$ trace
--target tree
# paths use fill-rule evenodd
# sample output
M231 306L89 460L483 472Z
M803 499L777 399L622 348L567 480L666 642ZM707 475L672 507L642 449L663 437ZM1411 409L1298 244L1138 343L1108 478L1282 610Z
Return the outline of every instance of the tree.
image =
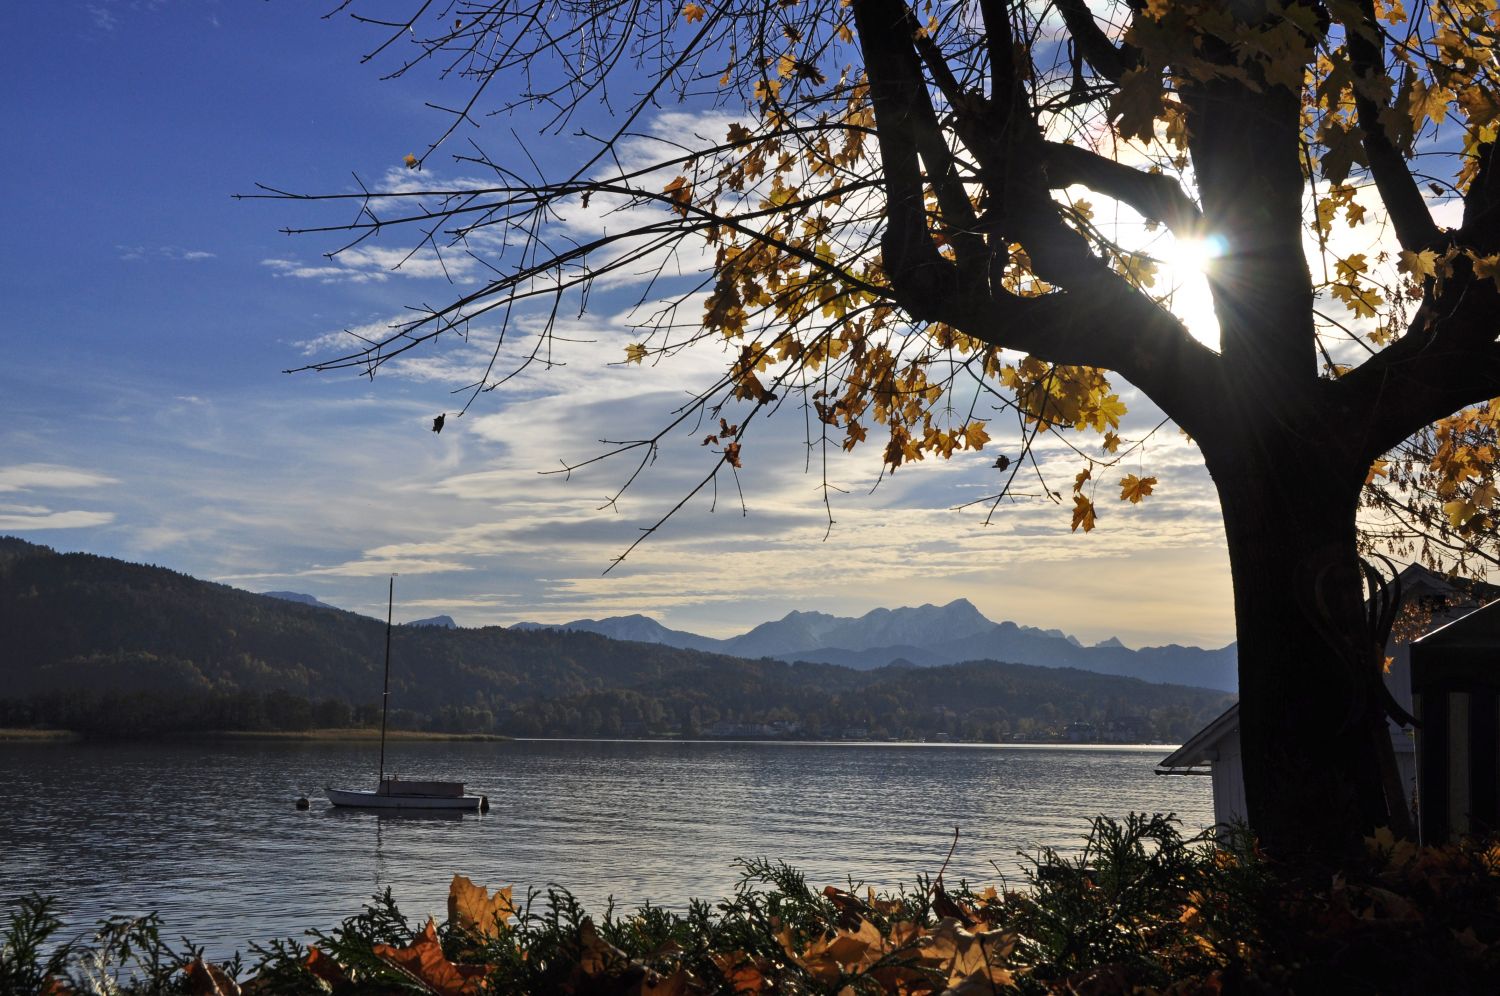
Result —
M469 83L444 135L405 165L416 171L489 106L556 113L544 127L564 128L587 102L631 93L590 159L558 178L468 147L452 157L475 180L427 191L418 183L328 197L358 204L355 241L401 224L421 229L421 251L481 253L495 277L355 352L316 365L367 371L477 318L585 292L599 279L707 246L712 266L691 290L665 280L627 361L658 362L699 341L729 343L735 352L725 376L668 420L660 435L612 450L648 460L663 436L709 414L713 463L699 487L740 466L749 428L796 398L816 418L811 447L852 449L878 431L886 468L985 446L991 426L955 394L962 377L1016 416L1022 438L996 461L1007 491L1041 433L1098 432L1068 498L1074 530L1094 528L1097 479L1137 443L1118 434L1123 407L1107 373L1128 379L1197 443L1220 495L1234 582L1248 810L1265 845L1283 853L1337 854L1399 806L1379 777L1386 727L1378 674L1383 635L1364 616L1360 551L1435 525L1461 550L1493 548L1495 430L1500 416L1500 311L1500 97L1493 71L1495 5L1487 0L1439 0L1408 12L1398 0L1147 0L1092 9L1082 0L969 0L912 7L901 0L787 0L759 2L422 4L409 20L370 17L352 0L342 6L387 34L377 53L407 52L394 73L431 63ZM1217 347L1195 338L1161 278L1160 257L1171 247L1201 247L1218 331ZM729 117L719 140L642 133L648 111L670 95L712 104ZM593 202L633 220L605 234L575 242L561 223ZM1391 474L1425 476L1425 496L1361 499ZM1157 480L1128 474L1118 482L1125 501L1147 499ZM502 370L473 385L471 400L515 371ZM702 295L702 319L678 316ZM1362 500L1374 529L1357 531Z

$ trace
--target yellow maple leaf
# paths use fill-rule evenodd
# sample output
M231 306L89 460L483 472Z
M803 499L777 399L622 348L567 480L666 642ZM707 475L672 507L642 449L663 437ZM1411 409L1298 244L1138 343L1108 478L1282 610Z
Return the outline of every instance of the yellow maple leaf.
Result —
M1420 77L1414 80L1408 96L1408 111L1414 130L1420 130L1428 119L1440 125L1446 116L1448 106L1453 97L1453 93L1440 86L1430 86Z
M1366 255L1362 253L1355 253L1345 258L1337 260L1336 269L1340 277L1352 279L1368 270L1368 263ZM1407 255L1404 251L1403 258Z
M695 23L702 20L706 13L706 9L695 3L688 2L681 9L681 14L688 23Z
M969 450L979 450L991 438L985 429L986 423L982 421L971 421L963 430L965 445Z
M779 95L781 84L780 80L761 79L755 83L754 93L755 99L763 102L776 99Z
M1106 433L1104 441L1102 445L1106 452L1112 453L1116 453L1120 447L1121 441L1120 437L1115 433L1111 431Z
M1408 273L1420 280L1425 277L1437 277L1437 253L1430 249L1425 249L1417 252L1406 250L1400 250L1398 269Z
M1139 477L1131 473L1121 480L1121 499L1137 505L1143 498L1152 494L1154 485L1158 483L1156 477Z
M1471 256L1473 273L1476 279L1492 279L1497 289L1500 289L1500 255L1483 256Z
M417 166L419 161L415 155L408 153L403 160L405 166L409 169L415 169Z
M1111 428L1118 428L1122 416L1126 414L1127 407L1116 394L1099 392L1090 398L1091 407L1087 415L1087 424L1091 424L1096 431L1103 432Z
M1092 501L1080 494L1074 497L1075 506L1072 515L1072 531L1076 532L1081 525L1085 532L1089 532L1095 527L1096 511Z
M1443 503L1443 511L1449 521L1450 527L1456 530L1460 528L1477 514L1478 510L1473 503L1465 499L1460 498Z
M647 354L647 350L644 345L636 343L626 345L625 349L626 355L626 362L638 364L642 363Z
M1330 293L1351 311L1361 318L1375 318L1378 313L1377 309L1385 303L1383 297L1377 291L1365 286L1349 283L1334 284L1330 289Z

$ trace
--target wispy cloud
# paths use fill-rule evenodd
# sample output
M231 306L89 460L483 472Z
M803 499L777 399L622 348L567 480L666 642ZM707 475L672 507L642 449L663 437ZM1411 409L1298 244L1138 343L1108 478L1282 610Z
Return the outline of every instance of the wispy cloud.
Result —
M315 280L324 283L357 283L384 282L395 276L417 279L441 279L456 283L471 282L478 267L477 261L460 251L440 251L428 247L416 250L358 246L340 252L315 264L279 257L262 259L261 263L280 277Z
M115 248L121 260L134 261L197 262L217 258L217 254L209 251L196 249L186 249L175 246L123 245L118 243Z
M0 466L0 493L50 489L65 489L90 488L119 483L117 479L97 472L61 465L41 463Z
M119 18L109 7L99 4L88 4L86 9L95 28L107 32L113 32L119 25Z
M7 512L0 506L0 532L27 532L37 530L66 529L96 527L112 523L115 518L114 513L78 510L54 511L44 508L28 507L23 513Z

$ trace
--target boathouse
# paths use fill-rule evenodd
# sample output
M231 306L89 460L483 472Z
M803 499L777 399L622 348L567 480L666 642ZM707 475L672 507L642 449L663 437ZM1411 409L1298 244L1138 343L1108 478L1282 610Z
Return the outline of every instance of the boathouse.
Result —
M1500 587L1465 579L1454 579L1412 564L1398 574L1403 605L1385 652L1390 664L1384 680L1394 699L1406 711L1423 719L1413 697L1414 687L1423 680L1434 694L1441 687L1445 706L1432 695L1422 703L1429 709L1462 710L1464 736L1457 759L1446 750L1424 751L1423 782L1428 781L1427 767L1437 772L1439 763L1458 764L1474 741L1467 731L1477 729L1479 739L1475 746L1497 754L1492 733L1500 722L1500 642L1500 603L1490 606L1486 613L1475 612L1476 607L1500 599ZM1211 777L1215 825L1227 826L1246 821L1246 810L1237 703L1156 765L1156 774ZM1468 678L1451 673L1442 662L1440 646L1469 646L1462 641L1482 640L1485 625L1490 635L1488 664L1492 678L1487 693ZM1418 745L1412 731L1391 721L1389 725L1399 775L1409 804L1414 801L1419 774ZM1495 775L1496 756L1490 757L1490 789L1480 787L1478 800L1494 799L1500 788ZM1448 808L1473 798L1466 782L1445 799ZM1423 669L1423 678L1414 680L1414 655ZM1478 728L1469 722L1478 700ZM1415 649L1428 638L1437 640L1421 652ZM1465 650L1465 661L1484 654ZM1471 614L1490 621L1468 623ZM1455 634L1438 640L1440 634L1457 628ZM1485 708L1492 714L1486 727ZM1452 723L1444 729L1460 729Z
M1495 601L1429 633L1411 644L1411 678L1418 724L1417 741L1418 777L1421 790L1419 832L1423 843L1444 843L1463 834L1491 832L1500 827L1500 601Z

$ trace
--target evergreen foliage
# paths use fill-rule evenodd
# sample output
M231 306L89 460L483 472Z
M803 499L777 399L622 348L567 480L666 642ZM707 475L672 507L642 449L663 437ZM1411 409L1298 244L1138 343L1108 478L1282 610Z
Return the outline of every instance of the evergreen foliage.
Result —
M155 916L107 920L93 936L45 948L62 926L49 902L33 895L15 903L0 943L0 980L7 992L67 995L104 990L123 994L543 994L832 994L1327 993L1490 993L1500 965L1500 845L1470 841L1461 846L1420 849L1382 833L1366 841L1364 861L1333 878L1270 862L1251 850L1218 850L1204 835L1185 837L1172 816L1133 814L1121 821L1100 817L1075 856L1048 849L1035 855L1021 891L945 886L941 875L894 894L829 887L816 891L797 870L769 860L745 861L736 894L715 904L695 900L682 912L647 906L627 915L609 908L596 920L559 885L513 905L509 888L491 894L456 875L446 922L421 924L401 913L389 889L334 930L252 946L250 963L210 964L186 940L178 949L162 940L163 926Z

